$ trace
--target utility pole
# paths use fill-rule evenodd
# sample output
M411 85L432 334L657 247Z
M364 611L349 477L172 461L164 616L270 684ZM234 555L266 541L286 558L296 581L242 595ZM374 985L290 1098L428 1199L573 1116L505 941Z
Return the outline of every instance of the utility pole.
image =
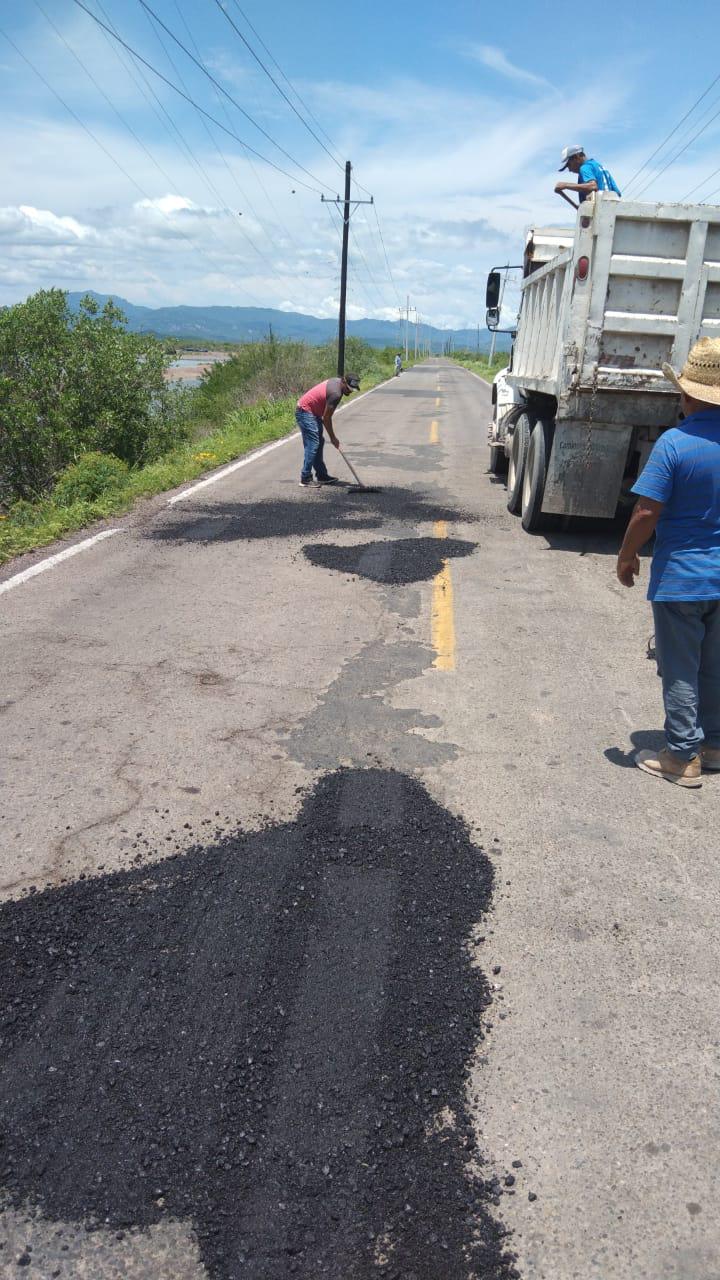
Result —
M407 367L409 359L409 314L410 308L409 295L407 295L406 303L405 322L405 363Z
M338 364L337 368L338 376L343 377L345 370L346 318L349 231L351 212L350 206L351 200L351 177L352 169L351 162L347 161L345 167L345 177L344 200L339 196L334 200L327 200L325 196L321 194L321 201L343 206L343 222L341 264L341 275L338 332ZM360 204L374 204L372 195L369 200L356 200L353 208L357 208Z
M414 358L417 362L418 354L418 328L420 319L419 314L416 307L415 335Z

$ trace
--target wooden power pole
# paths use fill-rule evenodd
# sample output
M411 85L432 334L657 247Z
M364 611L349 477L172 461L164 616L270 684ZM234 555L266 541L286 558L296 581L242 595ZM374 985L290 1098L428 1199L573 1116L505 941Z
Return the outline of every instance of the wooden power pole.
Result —
M351 212L361 204L374 204L372 195L369 200L355 200L353 210L351 210L351 177L352 169L351 162L347 161L345 167L345 180L344 197L341 201L340 195L334 200L327 200L325 196L321 195L322 202L343 205L340 296L338 330L338 359L337 370L338 376L343 377L345 370L346 322L346 307L347 293L349 233Z

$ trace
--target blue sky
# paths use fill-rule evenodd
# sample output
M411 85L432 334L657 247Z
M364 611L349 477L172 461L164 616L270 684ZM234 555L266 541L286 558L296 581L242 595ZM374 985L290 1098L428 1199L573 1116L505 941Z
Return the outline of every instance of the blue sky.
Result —
M565 220L568 209L553 193L561 146L578 141L610 168L622 189L718 74L716 3L700 0L690 10L669 0L632 6L612 0L595 5L525 3L484 8L467 0L389 6L373 0L341 10L328 0L258 4L258 0L221 0L229 15L292 96L245 20L252 24L330 138L335 155L353 160L357 180L374 196L393 277L388 271L373 209L359 207L352 222L350 314L395 317L408 292L422 317L441 325L473 324L481 319L487 268L518 257L527 226ZM71 0L0 0L0 25L17 47L0 35L0 117L3 132L4 192L0 199L0 302L11 302L47 286L117 292L139 304L261 304L331 316L337 308L338 226L317 192L340 190L342 171L309 134L252 58L215 0L147 0L161 20L190 48L255 123L245 118L151 19L138 0L83 0L117 32L239 138L292 175L287 177L247 151L134 61ZM720 123L720 79L629 191L647 200L680 199L701 183L694 199L720 198ZM701 135L643 192L644 183L706 123Z

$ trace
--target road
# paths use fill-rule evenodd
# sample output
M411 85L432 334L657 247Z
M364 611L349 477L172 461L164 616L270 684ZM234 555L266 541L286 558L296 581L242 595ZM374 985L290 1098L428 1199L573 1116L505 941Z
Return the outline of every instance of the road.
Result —
M718 778L691 793L659 783L631 767L632 750L659 742L660 689L646 650L651 619L641 591L624 592L613 576L617 531L594 529L529 537L505 510L504 489L487 474L488 388L465 370L434 360L345 408L338 430L359 472L380 494L298 488L299 444L293 440L169 507L165 498L112 525L119 532L0 595L3 856L0 949L2 980L2 1275L173 1278L359 1277L706 1280L720 1275L718 1056Z

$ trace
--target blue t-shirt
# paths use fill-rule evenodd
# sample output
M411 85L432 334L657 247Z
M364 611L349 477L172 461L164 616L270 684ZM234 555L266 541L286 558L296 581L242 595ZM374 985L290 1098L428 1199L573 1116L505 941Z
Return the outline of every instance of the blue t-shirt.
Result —
M581 165L578 172L579 182L584 183L594 180L597 184L598 191L609 190L620 196L620 191L610 173L600 163L593 159L588 159ZM578 192L580 203L588 198L589 193Z
M666 431L655 444L645 467L633 488L633 493L664 503L657 526L648 593L649 600L720 600L720 407L702 410L689 416L676 427Z

